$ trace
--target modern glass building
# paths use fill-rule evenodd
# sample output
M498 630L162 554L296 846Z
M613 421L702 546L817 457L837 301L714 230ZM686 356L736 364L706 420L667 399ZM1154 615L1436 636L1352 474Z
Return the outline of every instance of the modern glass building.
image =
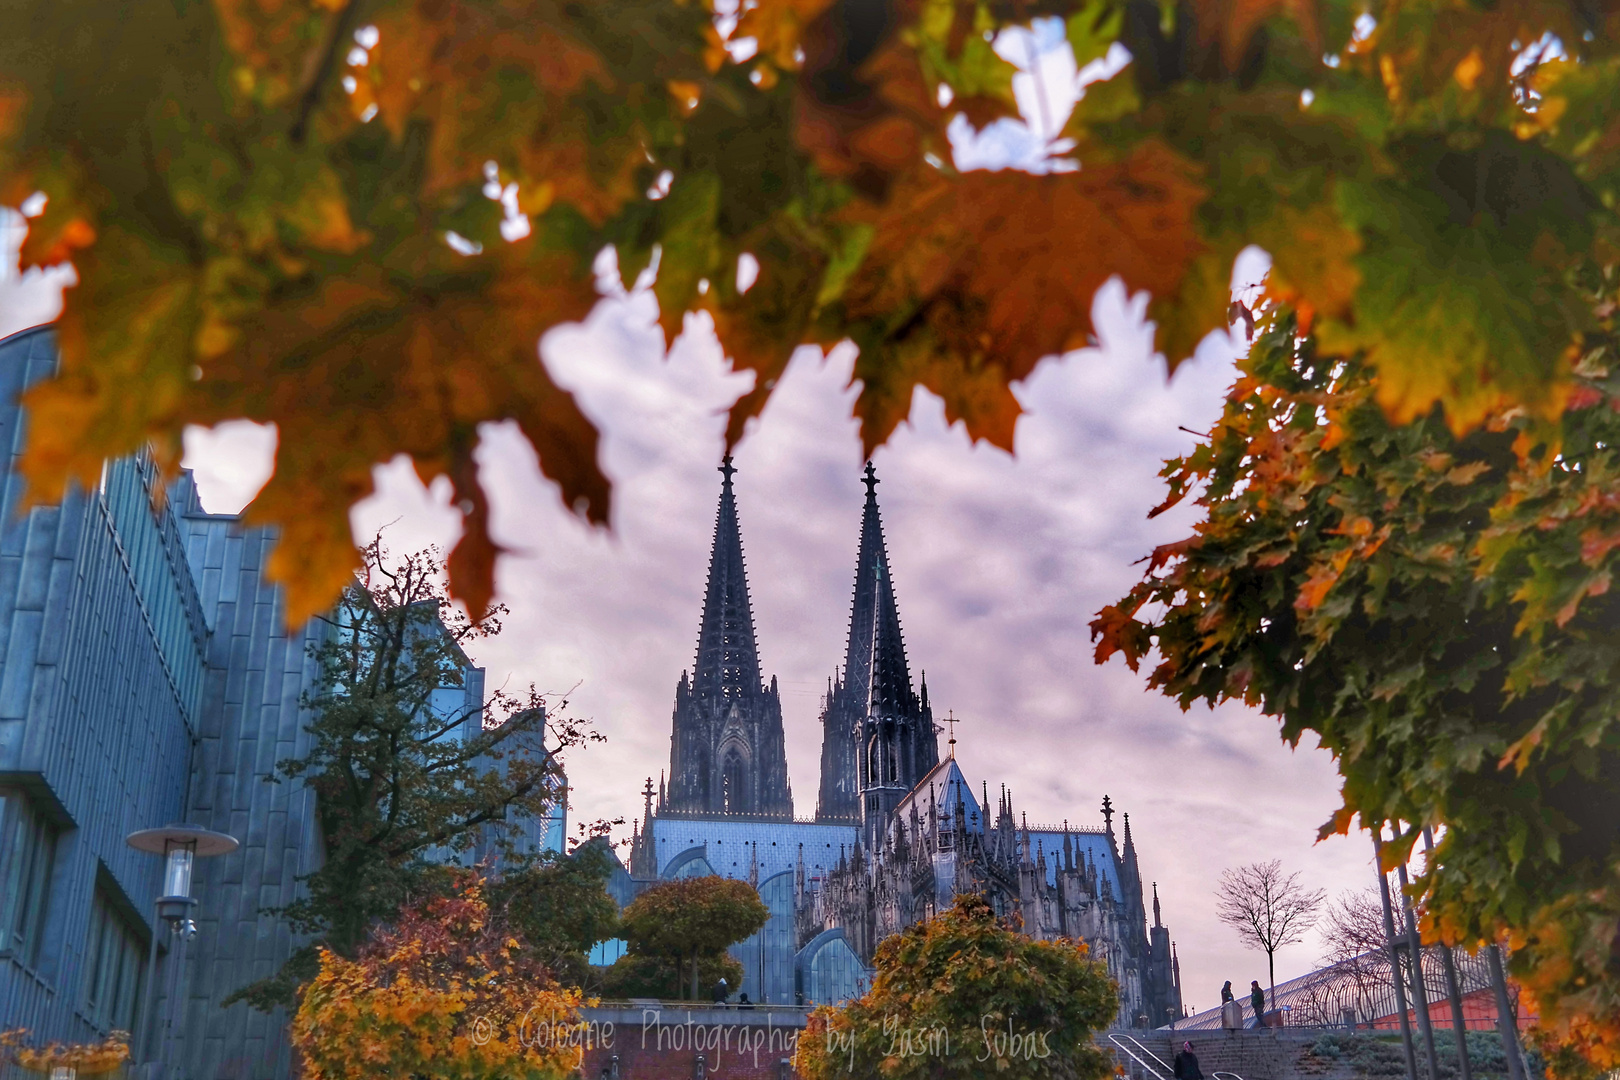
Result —
M181 821L231 835L241 846L229 855L198 861L193 891L198 929L172 985L184 1036L180 1075L197 1080L268 1080L292 1073L285 1017L221 1003L233 990L278 970L296 944L290 931L264 910L288 903L323 856L312 795L299 784L271 782L277 762L309 750L300 701L316 674L308 648L319 629L286 630L281 592L262 573L275 535L203 510L188 476L155 500L156 469L138 457L107 463L97 487L18 515L23 483L12 468L27 436L18 394L55 368L52 330L40 327L0 340L0 445L10 455L0 489L0 1030L23 1027L37 1040L94 1041L165 1011L158 994L170 983L166 927L155 920L161 859L126 846L127 833ZM530 844L562 846L559 818L533 824ZM147 961L155 926L160 959L155 986L147 985ZM482 672L469 666L466 692L482 696Z

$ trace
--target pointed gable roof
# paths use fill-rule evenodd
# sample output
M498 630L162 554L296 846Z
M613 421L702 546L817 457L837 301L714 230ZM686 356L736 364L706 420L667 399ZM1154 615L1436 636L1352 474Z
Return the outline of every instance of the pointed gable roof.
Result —
M946 815L955 815L960 804L964 813L977 816L975 820L982 821L984 809L972 792L954 757L947 757L931 769L896 806L895 817L898 818L915 810L922 813L925 799L931 805L936 806L941 819Z
M911 715L919 709L910 678L875 488L878 483L873 465L868 461L864 482L867 488L855 582L844 680L857 701L867 704L870 714Z
M724 478L718 508L704 608L700 628L692 689L698 698L755 696L761 691L761 676L745 570L732 477L735 470L728 455L720 468Z

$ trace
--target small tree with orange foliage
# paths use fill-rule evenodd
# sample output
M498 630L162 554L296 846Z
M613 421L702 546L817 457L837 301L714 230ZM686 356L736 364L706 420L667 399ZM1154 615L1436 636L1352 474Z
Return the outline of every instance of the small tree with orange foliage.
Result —
M360 1080L380 1076L420 1077L435 1080L559 1080L577 1069L582 1058L579 1022L580 991L559 987L500 909L491 909L477 875L465 873L450 896L432 898L405 906L395 924L376 930L355 961L322 949L320 974L303 989L291 1032L309 1080Z
M23 1044L28 1030L19 1028L0 1032L0 1066L11 1064L25 1070L45 1074L58 1067L73 1068L79 1076L88 1077L110 1074L119 1069L130 1056L128 1032L113 1030L103 1042L86 1044L65 1044L53 1042L37 1050Z

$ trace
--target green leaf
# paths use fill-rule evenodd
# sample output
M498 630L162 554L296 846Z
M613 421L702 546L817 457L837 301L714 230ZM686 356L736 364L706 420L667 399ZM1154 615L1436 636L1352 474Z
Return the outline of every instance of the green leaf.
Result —
M1077 68L1083 68L1093 61L1104 57L1118 39L1124 16L1124 9L1110 0L1086 0L1065 22L1066 35L1072 50Z

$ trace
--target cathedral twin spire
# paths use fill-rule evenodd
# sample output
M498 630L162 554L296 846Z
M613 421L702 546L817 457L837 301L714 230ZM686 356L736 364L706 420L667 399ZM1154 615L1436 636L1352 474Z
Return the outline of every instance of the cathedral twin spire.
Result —
M824 710L821 788L816 819L831 822L862 822L868 842L876 848L894 807L938 762L937 741L925 689L920 697L912 686L876 493L877 477L869 461L863 479L867 491L862 520L847 651L842 677L832 682Z
M691 690L698 699L755 697L761 690L761 676L732 478L736 470L728 456L720 468L724 478L718 507L705 600Z
M673 816L720 815L792 820L793 813L777 680L763 685L746 576L733 481L735 469L728 456L720 467L723 478L694 667L690 681L684 672L677 688L672 727L670 780L661 811Z
M744 562L733 477L736 471L729 456L719 468L723 476L695 663L690 679L684 674L676 692L667 801L661 794L660 808L674 815L737 815L792 818L779 699L775 680L763 685ZM853 822L880 818L938 762L938 749L924 686L920 696L912 686L877 500L875 468L868 462L864 479L866 490L846 658L841 676L831 681L823 718L824 738L818 820Z
M847 691L872 714L917 712L920 705L911 683L876 493L877 479L873 465L868 461L863 481L868 491L863 514L844 678Z

